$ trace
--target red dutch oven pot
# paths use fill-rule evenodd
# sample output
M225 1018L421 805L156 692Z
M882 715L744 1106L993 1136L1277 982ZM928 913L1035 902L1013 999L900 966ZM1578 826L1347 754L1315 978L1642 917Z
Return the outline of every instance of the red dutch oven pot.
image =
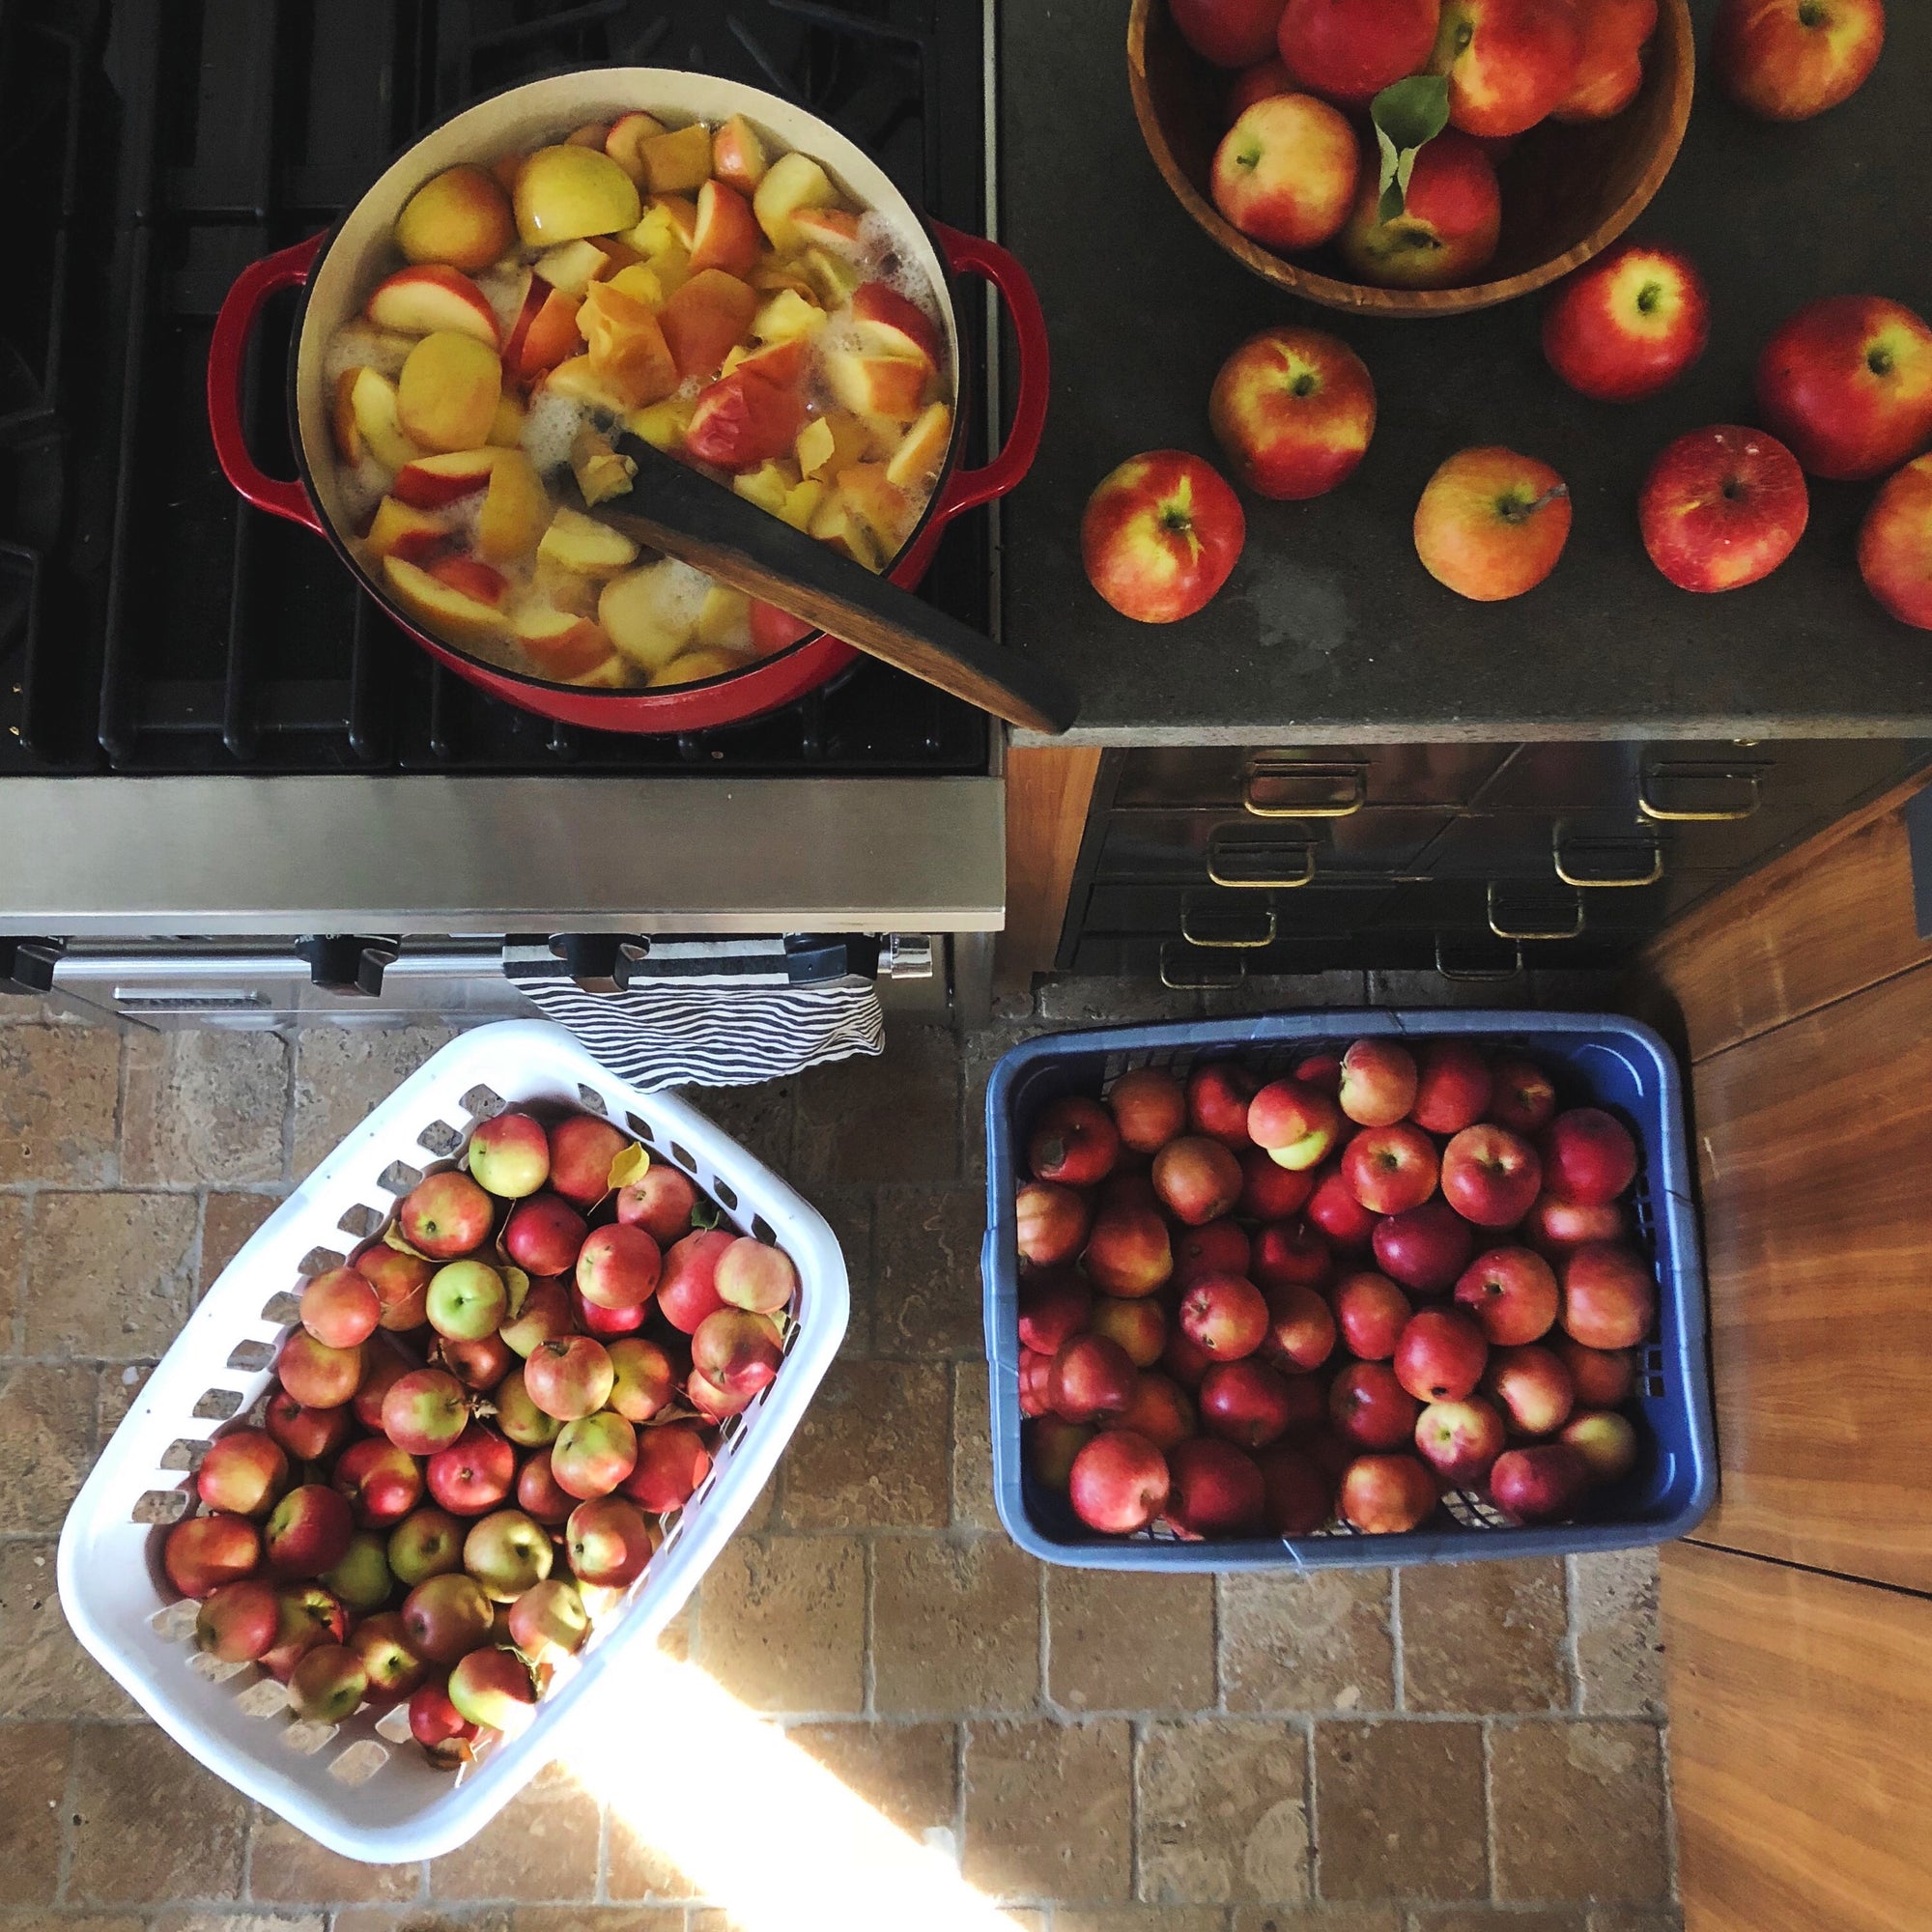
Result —
M257 262L238 276L216 318L210 354L208 398L213 447L224 475L249 504L315 530L329 541L365 588L432 656L473 684L526 711L590 728L634 733L684 732L742 722L792 701L838 674L857 655L848 643L819 632L729 675L657 691L577 687L505 669L422 630L402 611L351 548L330 437L325 367L329 340L340 325L356 317L375 283L399 264L391 234L400 210L422 183L457 162L482 163L558 139L577 127L640 108L677 125L697 118L714 125L735 114L820 162L853 200L886 218L938 298L957 394L951 445L927 508L889 568L895 583L917 585L952 518L1011 492L1032 466L1043 429L1048 392L1048 346L1043 315L1030 279L1015 258L994 243L923 217L869 156L827 123L779 97L720 77L672 70L606 67L554 76L507 91L450 118L405 152L332 229ZM980 469L959 468L968 408L952 275L982 276L998 289L1009 312L1018 347L1016 408L1011 428L999 454ZM242 428L242 377L249 339L266 299L286 287L302 291L288 371L290 421L298 475L286 481L265 475L249 456Z

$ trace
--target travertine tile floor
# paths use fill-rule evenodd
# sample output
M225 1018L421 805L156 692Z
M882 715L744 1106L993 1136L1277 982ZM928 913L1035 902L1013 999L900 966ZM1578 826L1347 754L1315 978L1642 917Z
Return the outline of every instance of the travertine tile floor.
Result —
M966 1882L1052 1932L1662 1932L1678 1925L1652 1557L1308 1577L1138 1579L1039 1568L1007 1543L990 1500L978 1274L982 1081L1000 1050L1039 1026L1195 1010L1157 990L1076 980L1052 984L962 1043L942 1030L895 1027L887 1058L708 1100L727 1125L820 1202L846 1243L855 1293L850 1339L774 1483L669 1640L902 1830L954 1857ZM461 1924L526 1932L602 1926L724 1932L726 1905L698 1899L665 1847L554 1768L474 1846L425 1867L365 1868L327 1855L191 1764L86 1659L65 1628L53 1585L53 1537L92 1457L205 1285L297 1178L444 1037L431 1029L115 1036L12 1004L0 1023L0 1932L49 1925L74 1932L385 1932ZM1254 1005L1357 1001L1363 982L1346 974L1237 995ZM687 1738L695 1776L729 1777Z

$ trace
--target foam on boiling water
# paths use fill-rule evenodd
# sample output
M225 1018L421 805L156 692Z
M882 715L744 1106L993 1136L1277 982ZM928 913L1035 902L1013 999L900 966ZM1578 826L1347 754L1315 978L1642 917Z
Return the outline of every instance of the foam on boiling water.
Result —
M324 378L331 391L340 375L351 369L367 366L394 381L416 338L383 328L356 319L341 326L328 340L325 355Z
M523 306L528 276L520 266L514 269L493 268L474 275L472 279L491 306L503 336L507 339Z
M679 560L666 558L656 567L653 601L667 630L687 635L695 632L705 598L712 586L713 580L706 574Z
M598 412L592 405L581 399L550 393L540 388L531 402L521 432L521 445L538 471L547 473L568 464L572 443L581 426L597 424Z
M877 211L867 211L859 217L860 267L867 278L884 281L922 310L934 323L945 339L944 318L937 297L921 265L919 252L910 238Z

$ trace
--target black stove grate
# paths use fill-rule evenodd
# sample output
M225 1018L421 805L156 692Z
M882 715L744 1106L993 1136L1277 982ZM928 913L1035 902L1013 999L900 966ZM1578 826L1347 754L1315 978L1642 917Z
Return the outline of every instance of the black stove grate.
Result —
M213 463L203 396L209 337L221 298L245 264L328 225L401 147L467 101L547 72L604 63L688 66L728 74L808 104L875 155L915 202L964 228L980 227L984 182L981 10L970 0L0 0L0 146L28 219L21 275L0 293L0 774L392 771L891 775L985 770L989 732L981 715L885 668L863 662L837 684L759 722L679 738L639 738L558 726L485 696L429 661L356 586L322 539L242 505ZM246 378L251 448L270 473L293 474L283 399L294 298L270 304ZM922 593L982 629L991 620L990 555L983 516L967 515L947 533ZM981 307L976 294L960 305L970 390L983 395Z

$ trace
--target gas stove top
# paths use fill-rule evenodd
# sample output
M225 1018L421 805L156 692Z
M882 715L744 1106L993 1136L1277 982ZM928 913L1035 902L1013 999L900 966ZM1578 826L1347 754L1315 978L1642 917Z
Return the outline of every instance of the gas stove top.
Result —
M319 538L243 507L216 469L202 400L209 334L220 300L243 265L328 224L401 146L469 100L553 71L609 63L687 67L724 73L798 99L875 154L915 202L967 230L986 225L985 23L975 0L0 0L0 146L26 226L0 307L0 778L101 775L193 778L349 774L660 779L692 776L905 778L986 773L991 733L982 715L884 667L863 662L835 686L751 724L669 739L601 734L550 724L488 698L435 666L360 591ZM984 631L993 619L987 520L972 515L950 528L921 593ZM292 298L262 331L249 377L252 447L269 472L293 474L282 405ZM979 396L987 392L982 309L963 302L960 321Z

